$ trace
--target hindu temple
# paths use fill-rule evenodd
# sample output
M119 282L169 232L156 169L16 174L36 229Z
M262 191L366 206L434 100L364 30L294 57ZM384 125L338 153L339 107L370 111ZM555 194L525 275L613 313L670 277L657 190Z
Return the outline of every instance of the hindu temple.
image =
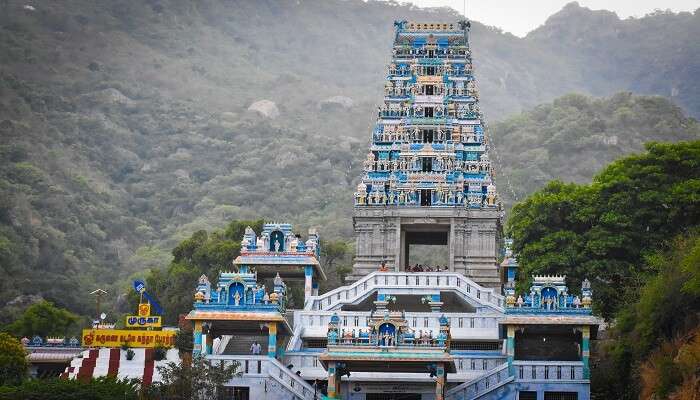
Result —
M266 223L260 233L246 228L240 254L230 269L214 277L201 276L195 288L193 309L186 318L194 325L194 353L223 362L239 362L241 375L227 383L225 399L470 400L474 399L585 400L590 399L590 343L597 335L598 319L591 314L592 291L588 280L569 288L565 276L533 276L529 291L517 293L518 260L501 234L503 212L493 180L485 123L479 107L469 43L470 22L432 23L397 21L385 92L353 202L356 252L349 284L319 294L319 282L326 278L322 269L320 233L312 229L304 240L289 223ZM413 262L416 246L439 246L445 261L440 266ZM303 282L303 305L289 306L294 282Z
M390 64L386 75L385 90L361 176L352 202L356 243L353 270L347 285L323 292L318 289L326 277L322 266L320 233L312 228L304 237L289 223L267 222L258 233L248 227L241 238L241 253L225 271L193 281L193 305L185 321L193 326L193 353L219 363L238 363L240 374L227 383L221 397L229 400L296 399L398 400L590 400L591 342L598 334L599 319L592 315L593 290L587 280L570 285L565 276L529 276L527 291L516 291L519 272L518 257L501 233L502 209L494 182L485 123L480 109L469 42L470 22L436 23L397 21ZM176 349L155 361L153 343L172 341L174 333L160 327L160 319L149 312L155 300L149 297L142 281L133 285L142 298L138 315L127 317L126 324L140 330L87 330L83 337L84 355L73 360L64 375L88 379L95 376L142 377L147 382L159 379L157 365L176 358ZM119 344L144 342L127 356ZM426 254L442 257L440 262L415 261Z

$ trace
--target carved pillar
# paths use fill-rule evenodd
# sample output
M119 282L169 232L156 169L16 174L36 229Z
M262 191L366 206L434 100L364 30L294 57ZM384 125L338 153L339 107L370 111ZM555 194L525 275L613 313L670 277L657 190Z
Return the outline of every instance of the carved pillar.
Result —
M198 355L202 353L202 321L194 321L193 336L193 354L194 356Z
M304 270L305 276L305 302L308 301L309 297L312 296L313 288L313 266L309 265L306 265Z
M395 233L395 246L394 251L395 255L395 259L394 264L395 262L394 270L399 271L403 270L402 260L401 253L402 255L403 242L401 232L401 217L396 218Z
M275 358L276 354L277 346L277 322L270 322L266 325L268 325L268 357Z
M508 325L507 328L507 352L506 350L507 358L509 375L512 376L514 375L513 360L514 362L515 332L516 327L512 325Z
M583 374L583 379L590 379L590 369L589 365L590 349L590 326L586 325L581 327L582 333L582 352Z
M327 391L329 399L338 399L338 390L339 382L337 382L336 367L336 362L332 361L329 361L328 366L328 374Z
M448 266L448 270L454 272L455 270L455 253L457 244L457 240L455 226L455 219L450 217L450 228L448 240L448 244L449 248L448 249L449 253Z
M444 400L445 377L445 369L443 363L438 363L436 370L436 385L435 400Z
M202 324L202 353L206 355L211 355L213 351L213 335L210 334L210 327L211 323L207 322Z

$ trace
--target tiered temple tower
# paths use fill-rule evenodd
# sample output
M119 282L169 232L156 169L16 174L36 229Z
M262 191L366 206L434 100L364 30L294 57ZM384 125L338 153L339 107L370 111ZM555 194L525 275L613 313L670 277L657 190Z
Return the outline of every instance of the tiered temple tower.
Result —
M469 40L469 22L463 21L457 24L430 24L395 21L396 32L383 103L379 108L369 153L364 163L364 174L355 194L354 227L356 238L356 254L351 279L357 279L375 270L384 262L392 270L401 271L408 265L410 245L442 245L448 247L448 270L464 274L483 286L498 287L500 282L496 258L501 229L502 209L493 181L483 118L478 105L479 96L475 86Z

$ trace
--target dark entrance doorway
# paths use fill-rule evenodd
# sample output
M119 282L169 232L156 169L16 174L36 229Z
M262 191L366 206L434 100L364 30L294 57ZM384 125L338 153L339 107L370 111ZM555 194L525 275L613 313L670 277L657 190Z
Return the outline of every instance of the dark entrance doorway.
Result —
M430 226L406 225L402 227L403 270L409 265L413 267L419 264L424 267L428 266L434 268L439 266L441 270L449 267L449 225L436 225Z

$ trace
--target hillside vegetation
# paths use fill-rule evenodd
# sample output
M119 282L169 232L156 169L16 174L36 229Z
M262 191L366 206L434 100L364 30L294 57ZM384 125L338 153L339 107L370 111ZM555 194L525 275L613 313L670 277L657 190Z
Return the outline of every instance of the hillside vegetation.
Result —
M350 238L351 196L367 144L392 40L394 19L425 20L456 20L460 17L450 9L424 10L389 2L351 0L267 1L98 1L42 2L26 9L26 1L0 1L0 234L1 308L0 322L4 322L29 303L44 298L84 315L93 304L87 293L102 285L116 298L128 277L170 265L172 247L201 229L215 230L233 219L289 219L302 231L309 226L320 226L323 239ZM605 14L605 24L597 23L603 14L571 4L524 40L474 22L471 37L483 108L494 125L492 135L502 168L498 183L505 200L511 203L510 185L520 197L544 183L549 177L580 180L590 177L602 164L651 140L674 140L697 135L696 124L665 99L621 95L620 102L630 110L613 116L618 100L594 100L570 96L547 108L564 107L582 117L592 111L607 125L563 134L582 142L569 148L570 139L554 140L558 127L521 132L507 116L572 91L603 95L626 89L674 98L691 115L700 115L696 77L700 56L694 37L699 15L660 13L624 22ZM606 154L597 162L580 162L581 168L571 168L570 157L583 151L587 140ZM532 151L536 174L524 180L522 153ZM642 82L614 71L647 71L650 65L656 70ZM555 112L546 120L566 126L566 115ZM657 121L658 129L634 125L636 120ZM617 136L618 144L600 144L599 136ZM535 121L540 108L516 118ZM588 50L579 54L570 50L583 40ZM257 103L259 112L246 110L261 99L272 102ZM669 47L684 57L666 57ZM669 88L669 76L680 83Z
M584 278L590 279L594 295L594 310L609 321L608 339L598 346L592 379L592 389L596 397L622 399L693 399L700 386L700 235L700 141L669 143L648 143L645 152L622 158L610 164L588 184L552 182L514 206L507 228L514 240L514 251L519 254L519 286L525 290L532 275L551 274L566 275L569 287L577 287Z
M686 117L681 109L662 97L635 96L627 92L617 94L607 98L593 98L580 95L568 95L493 125L491 131L492 153L500 176L497 184L508 205L514 200L521 200L536 188L540 188L553 179L581 183L590 181L591 177L604 167L624 154L642 151L646 142L673 142L700 138L700 125L695 119Z

